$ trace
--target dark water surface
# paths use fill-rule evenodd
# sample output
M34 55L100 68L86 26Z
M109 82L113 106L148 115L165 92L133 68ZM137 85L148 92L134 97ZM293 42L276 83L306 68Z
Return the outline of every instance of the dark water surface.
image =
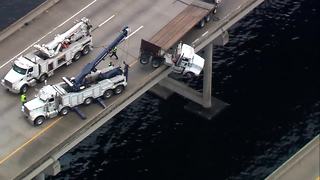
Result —
M205 121L184 110L183 106L187 101L177 95L165 101L147 93L116 116L109 122L61 158L62 172L52 179L107 179L111 180L128 179L146 180L163 179L262 179L268 175L315 136L320 133L320 55L319 51L320 31L320 2L316 0L268 0L230 30L230 42L224 47L215 47L214 58L214 95L232 105L217 118L211 121ZM41 0L34 1L1 0L0 27L4 27L15 19L23 14L20 10L33 7ZM196 88L201 89L201 77L189 83ZM17 6L18 11L7 13L3 12Z

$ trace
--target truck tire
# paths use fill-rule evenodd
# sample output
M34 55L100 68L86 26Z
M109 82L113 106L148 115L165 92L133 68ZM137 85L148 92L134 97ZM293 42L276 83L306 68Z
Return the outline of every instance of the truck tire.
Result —
M139 60L140 58L140 63L144 65L148 64L150 61L151 59L152 61L152 55L148 53L143 53L141 54Z
M82 51L82 55L87 55L89 53L91 49L90 49L89 45L88 45L84 47Z
M92 97L89 97L85 99L84 102L85 105L90 105L92 103L93 99Z
M80 53L82 52L78 52L74 55L73 60L74 61L75 61L79 60L82 54Z
M118 95L122 93L124 89L124 86L122 85L117 86L114 90L114 94Z
M43 82L47 79L48 75L46 74L42 74L39 79L39 82Z
M161 60L159 59L152 59L152 66L153 68L157 68L160 67L161 63Z
M204 19L200 20L200 21L197 25L198 28L203 28L205 25L205 19Z
M109 89L110 90L106 90L103 95L103 97L106 99L110 99L108 98L112 97L113 93L113 91Z
M42 125L45 119L43 116L41 116L37 117L34 121L34 126L38 126Z
M24 84L20 89L20 93L23 94L24 94L28 91L28 87L29 88L27 84Z
M187 78L191 78L195 77L195 74L192 72L188 72L185 74Z
M69 112L70 108L69 110L69 107L64 107L60 110L59 114L63 116L66 116Z
M212 13L215 14L217 13L217 7L215 8L214 9Z
M209 22L211 20L212 16L212 14L210 13L206 16L205 17L205 22Z

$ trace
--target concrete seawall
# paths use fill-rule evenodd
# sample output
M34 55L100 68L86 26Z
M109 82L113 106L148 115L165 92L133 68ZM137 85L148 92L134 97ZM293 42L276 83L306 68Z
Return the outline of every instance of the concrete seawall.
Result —
M4 29L0 32L0 41L4 40L5 39L12 34L23 27L27 25L33 20L50 8L62 0L47 0L34 9L21 18Z

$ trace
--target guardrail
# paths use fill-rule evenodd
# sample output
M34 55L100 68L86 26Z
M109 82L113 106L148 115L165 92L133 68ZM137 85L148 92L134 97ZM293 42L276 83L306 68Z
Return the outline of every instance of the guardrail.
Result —
M301 164L304 158L312 153L316 153L318 152L313 152L318 148L319 150L320 144L320 135L317 135L315 138L308 143L301 149L289 159L282 165L266 178L266 180L280 179L282 175L283 175L288 172L291 168L298 164ZM319 161L319 159L315 159L315 161Z

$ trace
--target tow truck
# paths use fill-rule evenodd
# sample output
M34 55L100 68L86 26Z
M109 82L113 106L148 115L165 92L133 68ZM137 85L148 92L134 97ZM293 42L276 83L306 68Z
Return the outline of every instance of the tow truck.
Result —
M107 47L91 62L84 67L76 77L69 78L67 77L62 77L63 81L57 84L44 86L39 92L35 98L25 103L22 109L27 119L35 126L41 125L46 119L55 117L60 114L60 115L64 116L68 114L70 110L74 110L81 118L86 119L85 115L81 112L77 106L81 104L89 105L95 100L104 107L106 107L101 98L107 99L114 95L121 94L127 85L128 69L128 65L125 64L125 68L111 66L100 70L96 69L97 65L109 54L111 50L125 40L129 32L129 27L124 27L119 36Z
M41 82L45 81L48 77L53 75L55 70L60 67L64 65L70 65L74 61L79 60L82 55L87 55L92 49L92 37L90 33L92 28L92 26L88 18L84 17L79 21L72 27L67 31L62 34L57 34L54 39L50 42L46 44L39 45L39 44L34 45L34 49L30 52L24 55L19 57L15 60L11 69L1 81L1 84L7 89L12 92L17 93L26 93L29 87L33 86L37 84L37 82Z

